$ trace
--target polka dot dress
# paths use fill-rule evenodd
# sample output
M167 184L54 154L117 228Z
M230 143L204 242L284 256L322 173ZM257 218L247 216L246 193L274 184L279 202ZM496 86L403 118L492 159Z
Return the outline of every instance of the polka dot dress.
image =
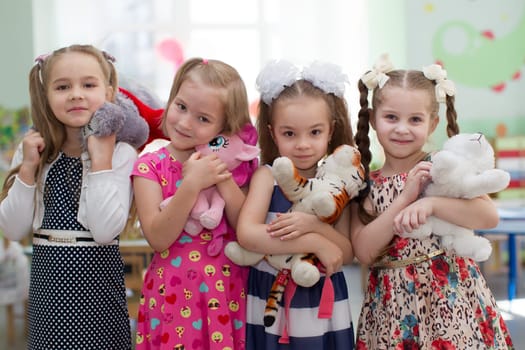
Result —
M41 229L88 231L77 220L77 215L79 204L82 176L82 163L80 158L70 157L62 154L49 171L44 189L44 196L45 212Z
M109 349L113 350L131 349L131 339L124 283L123 262L117 245L97 246L68 246L34 245L33 250L29 296L29 330L28 349ZM44 203L46 208L42 228L50 230L86 230L76 221L82 174L82 164L79 158L71 158L62 154L50 170L45 184Z

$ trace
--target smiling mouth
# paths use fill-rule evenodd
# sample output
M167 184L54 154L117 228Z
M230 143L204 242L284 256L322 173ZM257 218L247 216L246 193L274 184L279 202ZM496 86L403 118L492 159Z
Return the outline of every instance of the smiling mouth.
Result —
M295 158L300 160L304 160L308 159L312 157L311 155L297 155L299 156L295 156Z
M75 107L68 110L68 112L84 111L88 109L87 108L79 107Z
M181 136L184 137L190 137L190 135L177 129L175 129L175 132Z
M413 141L409 140L392 140L392 142L399 144L407 144Z

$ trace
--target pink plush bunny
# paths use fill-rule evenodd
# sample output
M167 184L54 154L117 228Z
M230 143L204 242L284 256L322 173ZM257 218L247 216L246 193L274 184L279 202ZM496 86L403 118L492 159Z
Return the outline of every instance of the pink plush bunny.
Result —
M204 156L215 152L223 162L225 162L234 179L239 186L243 186L249 179L257 167L258 163L259 148L255 145L257 141L257 136L255 128L250 124L246 124L239 133L229 136L222 134L217 136L207 144L196 147L196 151L198 151ZM227 232L226 220L222 220L225 204L224 200L220 195L215 186L213 186L201 191L193 207L185 226L184 230L189 234L194 236L200 233L203 228L209 229L214 237L208 246L208 254L214 256L218 254L222 248L223 244L222 236ZM172 197L168 197L160 204L161 210Z

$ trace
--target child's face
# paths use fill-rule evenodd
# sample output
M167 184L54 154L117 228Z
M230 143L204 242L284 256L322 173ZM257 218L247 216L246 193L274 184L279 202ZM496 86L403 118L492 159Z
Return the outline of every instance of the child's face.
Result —
M411 155L419 155L429 136L434 130L439 120L438 118L431 118L431 99L426 90L409 90L398 87L386 87L382 94L383 97L381 105L374 110L374 114L371 119L371 123L377 134L378 139L384 150L387 157L392 156L398 158L405 158Z
M57 57L50 68L47 93L49 104L56 118L60 121L68 128L79 129L87 124L95 111L99 109L105 101L109 99L112 94L112 87L107 84L101 67L96 58L89 54L78 52L69 52Z
M325 101L321 98L315 98L304 96L300 96L282 101L277 100L274 105L273 110L271 130L272 136L278 148L280 155L290 158L302 175L310 177L314 175L318 161L325 156L332 133L332 120L329 109Z
M176 150L185 151L193 150L195 146L208 143L211 139L221 132L225 123L224 106L221 97L222 90L206 85L198 80L187 79L181 85L177 94L168 107L165 124L167 132L172 144Z

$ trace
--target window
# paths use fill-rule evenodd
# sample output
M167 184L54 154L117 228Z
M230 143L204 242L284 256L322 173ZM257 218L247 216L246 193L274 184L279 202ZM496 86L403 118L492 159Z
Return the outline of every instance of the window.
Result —
M117 67L120 74L140 82L151 89L163 100L167 99L173 77L180 60L196 56L220 59L234 66L240 73L246 84L250 100L256 101L255 79L261 67L270 59L285 58L301 65L318 59L340 64L348 74L352 83L347 89L349 102L355 101L356 107L351 109L353 114L357 114L357 90L355 84L363 67L368 67L368 52L366 26L366 1L322 0L150 0L117 0L113 1L97 0L56 0L43 2L36 0L33 3L35 19L35 53L47 52L59 47L76 43L91 43L113 54L117 59Z

